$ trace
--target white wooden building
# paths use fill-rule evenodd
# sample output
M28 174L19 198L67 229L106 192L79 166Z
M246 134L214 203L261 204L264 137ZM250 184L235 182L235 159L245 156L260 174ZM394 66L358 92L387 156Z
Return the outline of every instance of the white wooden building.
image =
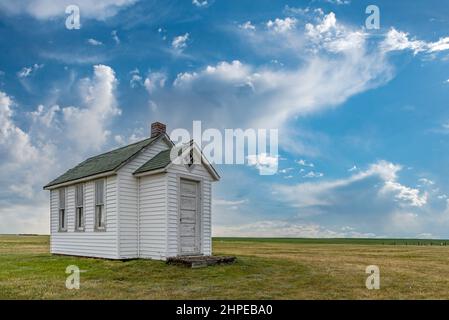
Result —
M170 257L185 255L211 255L211 184L220 178L216 171L198 149L194 149L195 154L201 158L201 164L176 164L170 160L170 154L173 144L165 132L165 125L157 122L151 125L151 137L139 142L87 159L48 184L43 188L50 191L51 253L59 254L116 259L148 258L164 260Z

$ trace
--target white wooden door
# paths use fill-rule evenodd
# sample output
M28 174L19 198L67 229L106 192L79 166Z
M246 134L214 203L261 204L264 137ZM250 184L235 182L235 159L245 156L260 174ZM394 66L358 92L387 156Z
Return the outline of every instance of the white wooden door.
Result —
M199 187L199 183L194 181L181 179L180 184L180 222L179 226L180 240L180 255L195 255L200 253L199 243L200 245L199 220L199 206L200 200Z

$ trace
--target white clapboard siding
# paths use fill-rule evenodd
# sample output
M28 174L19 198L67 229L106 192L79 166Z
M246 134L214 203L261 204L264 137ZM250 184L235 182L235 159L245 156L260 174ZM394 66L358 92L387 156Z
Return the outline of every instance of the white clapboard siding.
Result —
M95 212L94 195L94 180L84 183L84 192L85 202L84 206L85 220L85 232L79 232L75 231L75 186L67 186L66 209L68 225L67 232L59 232L58 199L58 189L52 190L51 195L51 252L55 254L60 254L108 258L113 259L119 258L117 250L117 180L116 176L110 176L106 178L105 191L106 231L94 231Z
M118 207L120 220L119 233L119 254L121 258L138 258L138 179L132 175L137 169L160 152L169 148L167 144L164 140L160 139L143 150L135 157L125 165L117 172L118 180L119 192L118 190L119 198Z
M160 174L156 175L146 176L140 178L139 187L139 210L140 214L139 219L139 234L140 238L139 251L139 256L143 258L148 258L162 260L166 259L167 237L167 183L166 174Z
M212 255L211 232L211 183L213 179L210 174L203 165L195 165L190 171L183 165L172 165L169 169L167 173L168 210L168 223L167 230L168 234L167 253L168 256L177 256L179 252L178 229L179 216L178 213L179 179L180 177L190 177L194 180L201 179L201 203L200 207L201 213L200 225L201 231L201 254L206 255Z

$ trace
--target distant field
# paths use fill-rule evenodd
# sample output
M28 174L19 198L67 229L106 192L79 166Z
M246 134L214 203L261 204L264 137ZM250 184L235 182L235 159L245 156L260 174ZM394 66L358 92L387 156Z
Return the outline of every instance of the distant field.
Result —
M238 261L232 265L193 269L167 265L163 262L146 260L118 261L58 256L48 254L49 240L48 236L0 236L0 299L233 299L431 299L449 299L449 248L444 240L346 239L268 239L216 238L213 242L214 254L237 255ZM370 291L365 288L365 267L373 264L379 266L381 271L381 290ZM66 290L65 285L65 268L73 263L82 269L80 290Z
M282 243L311 244L329 244L372 245L438 245L442 246L449 245L449 240L423 239L370 239L356 238L358 239L350 238L321 238L317 239L305 238L235 238L229 237L223 238L214 238L215 241L238 242L259 242Z

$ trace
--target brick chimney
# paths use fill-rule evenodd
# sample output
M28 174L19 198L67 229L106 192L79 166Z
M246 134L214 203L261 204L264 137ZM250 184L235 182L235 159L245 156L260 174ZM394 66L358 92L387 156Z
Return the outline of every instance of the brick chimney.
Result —
M151 138L155 137L161 134L166 133L166 125L162 123L158 122L155 122L151 124Z

